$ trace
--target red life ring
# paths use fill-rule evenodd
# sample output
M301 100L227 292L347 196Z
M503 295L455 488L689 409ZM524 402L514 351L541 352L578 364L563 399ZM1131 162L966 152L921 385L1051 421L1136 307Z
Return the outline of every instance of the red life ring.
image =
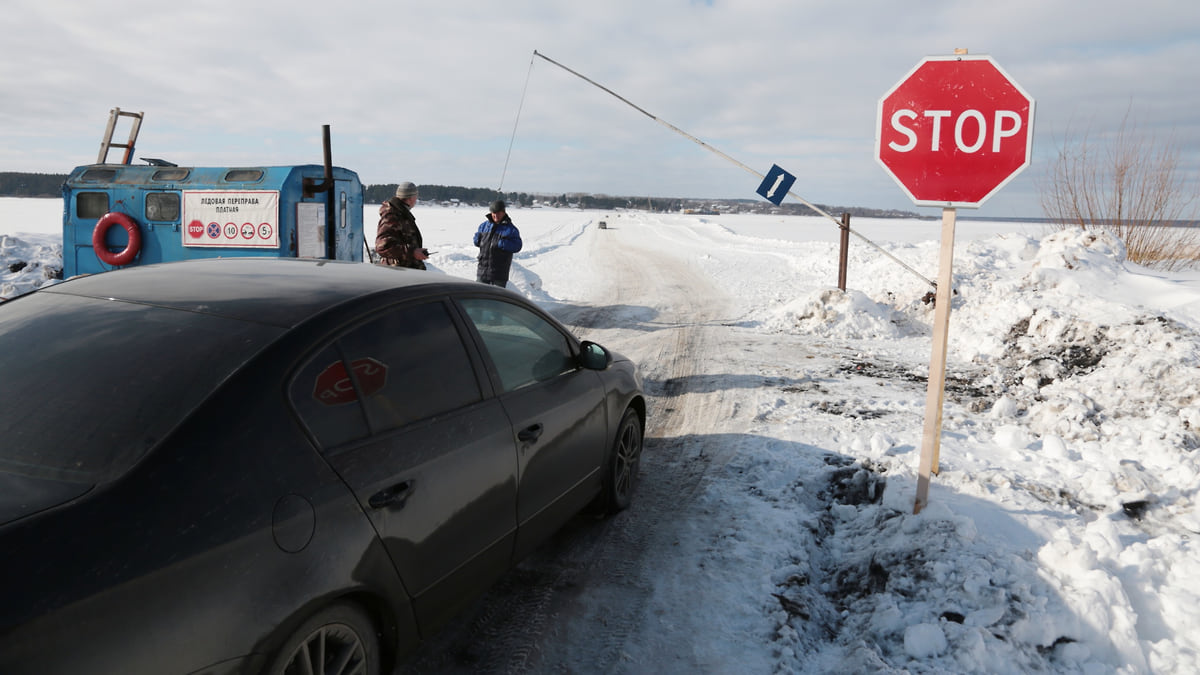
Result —
M93 232L92 239L93 248L98 259L110 265L119 266L128 265L137 256L141 246L141 237L140 230L137 225L129 216L119 212L109 212L100 218ZM124 249L117 253L110 252L105 243L105 238L109 229L117 225L121 226L128 233L128 243Z

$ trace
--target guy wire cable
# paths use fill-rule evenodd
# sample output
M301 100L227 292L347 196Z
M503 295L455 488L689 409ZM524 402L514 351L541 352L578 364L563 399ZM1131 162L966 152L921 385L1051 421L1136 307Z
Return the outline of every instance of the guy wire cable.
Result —
M514 142L521 113L532 71L534 60L532 56L531 58L526 79L513 128L506 156L498 189L497 191L501 193L501 197L503 197L503 185L509 160ZM534 54L537 54L536 49Z
M533 55L561 68L613 96L641 113L732 163L760 179L764 179L765 175L756 171L725 153L671 124L657 117L606 87L542 54L535 49ZM851 228L846 229L924 281L935 289L937 284L860 233ZM841 227L841 221L790 190L786 193ZM533 62L531 57L531 69Z

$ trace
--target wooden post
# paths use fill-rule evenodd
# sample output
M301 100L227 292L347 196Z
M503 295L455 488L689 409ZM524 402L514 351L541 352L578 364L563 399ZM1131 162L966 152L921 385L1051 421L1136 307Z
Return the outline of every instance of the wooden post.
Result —
M928 379L923 439L919 465L917 491L913 513L917 515L928 502L928 494L931 477L939 472L938 466L941 433L949 320L952 300L953 254L956 208L943 208L938 284L936 289L931 360Z
M843 293L846 289L847 281L848 252L850 228L850 213L842 213L840 228L840 247L838 277L838 287Z

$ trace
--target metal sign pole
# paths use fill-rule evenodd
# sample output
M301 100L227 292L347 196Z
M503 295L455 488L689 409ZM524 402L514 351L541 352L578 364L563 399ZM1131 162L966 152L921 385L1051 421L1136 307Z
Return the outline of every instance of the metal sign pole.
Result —
M843 213L840 228L838 288L844 292L847 286L848 248L849 244L850 224L851 213Z
M935 309L932 348L925 411L924 429L914 513L918 514L928 502L928 494L931 477L939 472L938 464L941 436L949 319L951 308L953 255L956 213L954 208L943 208L938 282L936 286Z

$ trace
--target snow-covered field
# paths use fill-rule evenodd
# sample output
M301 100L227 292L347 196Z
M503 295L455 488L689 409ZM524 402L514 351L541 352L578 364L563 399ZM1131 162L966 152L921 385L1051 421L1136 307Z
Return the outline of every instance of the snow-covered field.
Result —
M526 246L516 257L510 287L551 310L574 329L640 361L652 399L641 496L605 533L638 529L638 545L618 550L623 580L578 583L540 606L551 624L504 662L507 672L640 672L1200 673L1200 369L1200 273L1160 274L1126 262L1120 242L1078 230L1052 234L1036 225L959 220L940 464L927 508L913 516L934 309L920 300L937 274L940 222L859 219L851 226L918 273L852 237L847 292L837 291L837 226L819 217L721 216L513 209ZM12 296L44 284L60 253L60 200L0 199L0 296ZM419 205L415 211L436 269L474 279L472 234L484 211ZM421 655L430 668L456 669L441 651ZM442 649L486 650L475 636L469 646L448 643ZM546 562L523 563L531 575Z

